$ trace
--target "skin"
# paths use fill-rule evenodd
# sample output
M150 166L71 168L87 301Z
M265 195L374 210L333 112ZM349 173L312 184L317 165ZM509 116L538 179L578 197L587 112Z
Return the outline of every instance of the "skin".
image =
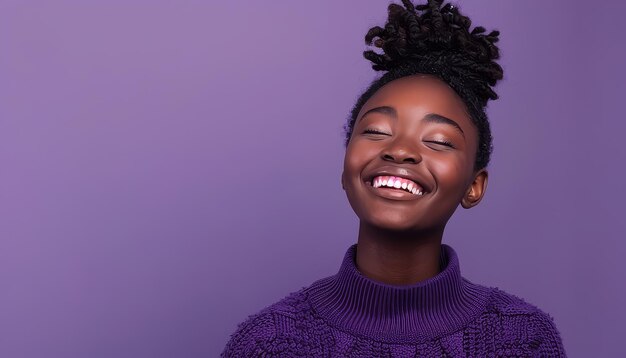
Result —
M365 103L358 115L345 155L341 182L350 204L360 221L357 245L356 265L363 275L379 282L395 285L410 285L430 278L440 273L439 258L443 234L446 224L459 205L467 209L476 206L484 195L487 183L488 173L486 169L473 170L478 143L478 132L469 115L465 104L452 88L438 78L428 75L413 75L394 80L381 88ZM431 190L415 200L398 200L378 196L365 181L367 176L383 166L392 166L409 169L419 175L425 186ZM462 131L447 123L434 123L423 119L429 114L436 114L455 121ZM365 130L375 130L385 134L364 133ZM365 114L378 106L386 109ZM453 147L433 141L449 141Z

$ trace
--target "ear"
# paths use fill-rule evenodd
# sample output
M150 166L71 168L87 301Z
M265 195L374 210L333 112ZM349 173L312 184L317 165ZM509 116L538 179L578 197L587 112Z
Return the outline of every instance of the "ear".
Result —
M488 179L488 171L484 168L474 174L474 178L473 181L466 192L461 202L462 208L468 209L473 207L477 205L481 200L486 190Z
M341 177L341 184L344 191L345 191L344 177L344 173L342 170Z

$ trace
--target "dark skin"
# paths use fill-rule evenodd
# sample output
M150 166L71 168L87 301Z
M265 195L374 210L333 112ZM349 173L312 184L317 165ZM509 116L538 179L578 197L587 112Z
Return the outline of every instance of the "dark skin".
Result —
M365 103L358 116L345 155L341 182L351 206L360 219L356 265L362 274L376 281L394 285L410 285L430 278L440 273L439 258L445 226L459 205L467 209L476 206L484 196L488 175L487 169L473 170L478 143L478 133L461 98L443 81L431 75L413 75L394 80L381 88ZM373 173L377 173L380 168L404 169L417 176L424 186L425 195L419 196L404 192L402 199L383 195L382 191L400 193L391 189L373 188L367 178ZM446 118L427 121L426 117Z

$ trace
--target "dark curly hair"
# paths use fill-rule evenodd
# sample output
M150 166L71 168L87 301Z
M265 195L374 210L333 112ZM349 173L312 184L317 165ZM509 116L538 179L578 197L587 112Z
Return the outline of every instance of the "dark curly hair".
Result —
M345 137L344 147L348 145L357 116L365 102L379 89L386 84L396 79L415 74L428 74L436 76L448 84L462 98L479 133L479 142L474 169L478 170L487 166L493 149L491 131L485 110L488 100L495 100L499 96L491 89L503 76L502 67L494 61L499 58L499 49L494 45L498 41L499 31L495 31L485 34L485 27L474 27L470 32L471 20L460 13L457 7L448 3L442 6L444 0L427 0L427 4L415 5L409 0L402 0L403 6L393 3L388 6L388 18L384 28L377 26L370 28L365 37L366 44L382 48L383 53L379 54L371 50L364 51L363 56L373 63L372 68L377 71L387 71L381 77L373 81L366 90L358 99L352 110L348 123L344 125Z

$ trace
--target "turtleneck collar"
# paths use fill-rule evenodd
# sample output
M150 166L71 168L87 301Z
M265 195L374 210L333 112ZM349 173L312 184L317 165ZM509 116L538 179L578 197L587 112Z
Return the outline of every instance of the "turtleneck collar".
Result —
M330 325L353 334L391 343L415 343L430 340L456 331L478 316L485 308L491 289L471 282L461 276L458 257L453 248L445 244L441 244L440 266L443 270L435 276L412 285L392 285L373 280L360 273L356 266L356 256L357 244L353 244L346 252L338 273L313 283L308 291L313 309Z

